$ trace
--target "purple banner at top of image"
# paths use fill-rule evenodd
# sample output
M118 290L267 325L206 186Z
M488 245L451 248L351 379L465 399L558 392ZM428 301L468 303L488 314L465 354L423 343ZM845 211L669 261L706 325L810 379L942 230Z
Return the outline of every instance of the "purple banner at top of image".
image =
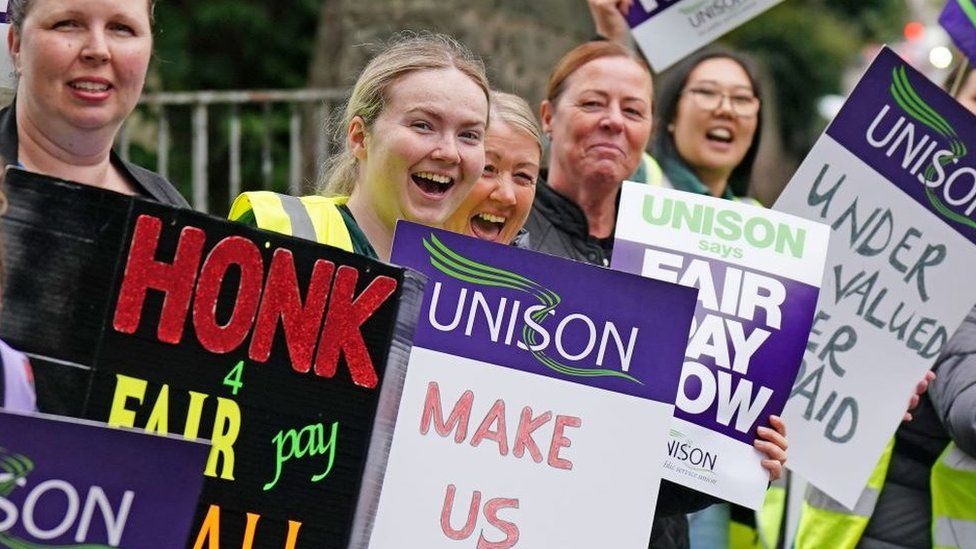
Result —
M970 241L976 243L976 117L951 97L907 64L888 48L883 48L826 132L832 138Z
M695 290L525 250L484 241L401 221L397 226L391 262L421 271L429 278L414 340L415 346L661 402L673 403L696 297Z
M768 415L781 413L788 398L803 357L813 319L819 292L818 288L779 276L752 270L711 258L669 250L617 239L614 246L613 268L641 274L646 252L677 255L682 257L681 267L668 268L680 274L693 267L692 262L706 265L715 289L701 289L686 360L699 363L710 373L705 383L697 373L689 376L684 388L685 395L702 407L702 412L690 413L677 407L674 416L748 444L752 444L758 426L768 426ZM750 358L745 375L725 366L717 366L715 356L722 351L699 352L694 349L726 349L733 367L736 354L735 333L739 333L749 342L758 329L767 330L769 334L757 347ZM748 297L746 287L753 287L759 298L748 300L753 303L769 302L765 298L783 289L784 298L778 307L758 306L748 311L744 304ZM707 310L704 304L707 295L714 295L719 308L730 312ZM734 274L738 282L731 285L732 293L725 291L726 282L730 274ZM707 395L711 390L706 383L715 389L713 399L706 407ZM684 376L695 372L695 368L686 366ZM730 297L735 302L721 303L724 297ZM724 423L717 420L723 414L729 419ZM746 349L752 343L741 343L739 348ZM765 398L761 411L755 406ZM726 393L723 397L723 383L728 383ZM771 319L776 313L779 317L778 323ZM700 344L695 347L696 336Z
M635 0L631 6L627 16L627 20L630 28L634 28L667 9L681 2L681 0Z
M203 481L203 472L209 449L205 444L112 428L87 422L58 420L51 417L22 415L0 412L0 477L5 474L16 481L6 486L0 481L0 495L17 510L16 519L6 531L0 532L0 543L6 546L56 546L62 548L106 549L113 547L134 548L185 547Z

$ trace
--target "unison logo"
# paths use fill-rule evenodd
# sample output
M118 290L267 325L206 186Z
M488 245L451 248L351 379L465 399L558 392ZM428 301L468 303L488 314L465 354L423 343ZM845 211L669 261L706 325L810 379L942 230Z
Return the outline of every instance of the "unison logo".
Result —
M907 115L886 123L885 119L891 109L889 105L883 105L866 132L866 140L873 148L884 149L887 157L901 158L900 166L925 186L925 196L934 209L945 218L976 229L976 222L971 217L976 208L976 169L970 166L957 167L968 151L955 129L944 118L922 99L912 85L903 66L893 68L892 80L889 90L895 102Z
M564 375L578 377L617 377L641 384L640 380L626 373L629 367L639 330L633 326L626 342L614 322L607 321L600 327L588 316L576 313L557 318L556 309L562 300L557 293L520 274L481 263L459 255L432 234L423 240L431 265L444 274L465 284L460 287L449 322L443 323L437 320L438 303L443 300L441 283L435 283L428 319L435 329L446 332L457 330L466 317L465 335L471 336L477 326L486 325L489 339L495 344L511 345L528 352L545 367ZM523 304L520 300L504 297L493 301L476 287L507 289L529 295L535 303ZM622 370L571 366L563 361L591 361L600 367L615 350ZM550 318L557 319L552 333L545 325Z
M687 439L685 435L679 431L671 428L670 433L671 438L668 442L668 452L669 456L683 462L685 466L694 471L705 474L714 474L718 455L706 451L694 445L693 441Z
M32 460L22 455L11 453L0 447L0 541L0 545L14 549L32 549L46 547L61 549L112 549L119 546L134 496L134 491L126 491L117 509L113 509L108 497L100 487L92 486L83 499L75 487L67 481L58 479L49 479L28 488L27 476L35 468ZM35 540L54 540L74 529L74 540L78 545L39 543L22 539L9 532L19 523L26 533ZM110 545L87 543L87 538L97 511L101 514ZM19 489L27 491L19 505L12 501L14 492ZM50 509L64 509L53 517Z

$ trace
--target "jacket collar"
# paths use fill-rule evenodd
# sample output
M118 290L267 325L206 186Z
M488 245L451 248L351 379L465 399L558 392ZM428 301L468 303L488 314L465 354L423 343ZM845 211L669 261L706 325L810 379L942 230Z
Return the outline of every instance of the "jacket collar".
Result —
M6 164L19 165L18 152L19 145L18 128L16 118L16 96L12 103L0 112L0 154ZM110 152L110 162L112 166L118 169L127 180L133 183L139 195L143 197L150 197L162 203L169 203L169 198L158 185L148 186L141 180L135 176L131 165L120 158L113 148Z

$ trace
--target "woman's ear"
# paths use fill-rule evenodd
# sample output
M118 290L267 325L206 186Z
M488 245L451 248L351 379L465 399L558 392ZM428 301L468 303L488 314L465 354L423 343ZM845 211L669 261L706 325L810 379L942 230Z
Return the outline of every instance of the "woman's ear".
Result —
M351 121L347 130L347 149L352 153L354 157L361 161L365 160L367 156L367 130L365 122L362 117L357 115Z
M20 59L21 39L14 26L11 24L8 28L8 37L7 35L8 50L15 69L16 74L20 76L22 71L20 65Z
M551 139L552 125L552 118L553 104L547 99L540 104L540 118L543 131L547 138Z

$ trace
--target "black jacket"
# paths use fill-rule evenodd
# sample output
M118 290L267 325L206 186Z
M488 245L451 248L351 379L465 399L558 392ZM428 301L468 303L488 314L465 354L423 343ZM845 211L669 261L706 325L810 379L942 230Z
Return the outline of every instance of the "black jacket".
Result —
M558 193L540 179L532 209L525 227L530 235L529 247L533 250L596 265L609 266L611 253L603 248L600 240L589 235L589 225L584 213L578 205ZM708 495L662 479L650 543L651 549L681 549L689 547L688 526L686 514L700 510L720 500Z
M112 150L110 161L128 180L134 184L141 196L165 204L180 207L188 208L189 205L183 196L174 188L172 184L160 175L123 160ZM18 164L18 139L15 102L0 111L0 155L3 159L4 164Z

